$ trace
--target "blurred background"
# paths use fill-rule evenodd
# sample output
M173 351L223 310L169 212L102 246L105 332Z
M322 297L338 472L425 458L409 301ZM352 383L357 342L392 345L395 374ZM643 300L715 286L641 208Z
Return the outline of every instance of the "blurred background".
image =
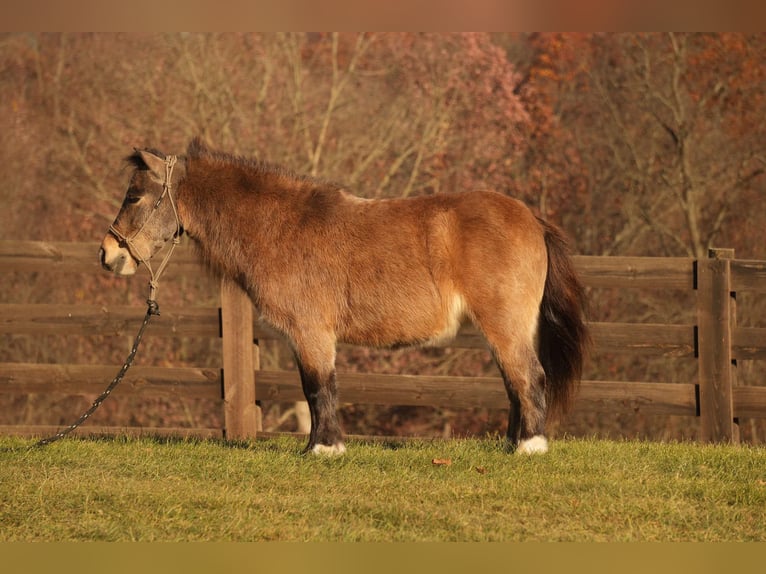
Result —
M66 34L5 34L0 42L0 239L94 242L94 255L123 198L129 173L122 159L136 147L154 147L166 153L183 154L190 139L199 134L210 147L285 165L297 171L340 182L364 197L389 198L489 188L523 199L539 215L566 229L576 254L705 257L710 247L734 248L737 258L766 259L762 234L766 219L766 106L766 34L481 34L398 33L126 34ZM347 433L436 436L478 436L505 432L506 407L453 412L445 409L344 405L341 412ZM102 275L71 277L9 273L0 275L0 303L136 304L137 315L143 314L144 283ZM343 371L496 376L496 369L486 352L461 349L378 351L347 347L338 354L341 394ZM120 363L130 345L128 338L7 335L0 335L0 362ZM697 321L689 293L591 290L590 320L691 323ZM197 399L171 401L158 399L108 401L96 416L115 425L220 426L220 408ZM570 415L552 433L679 440L696 436L695 420L606 414ZM600 356L588 365L587 379L687 382L696 376L696 361ZM0 394L0 424L66 424L89 404L89 398ZM188 338L158 341L138 358L143 364L218 365L220 344ZM175 305L217 305L217 283L205 276L163 286L161 296ZM298 429L293 404L263 405L265 430ZM262 369L293 369L292 356L281 343L268 341L261 345ZM764 326L766 300L750 294L738 303L740 325ZM737 379L748 384L763 384L763 366L741 362ZM748 421L740 427L744 441L766 441L764 421Z

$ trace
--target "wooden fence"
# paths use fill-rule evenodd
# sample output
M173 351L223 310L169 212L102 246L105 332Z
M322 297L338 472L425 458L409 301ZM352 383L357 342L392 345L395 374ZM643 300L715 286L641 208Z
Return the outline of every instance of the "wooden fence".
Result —
M685 357L698 359L698 379L682 383L584 380L575 407L600 412L620 412L700 417L702 441L738 442L737 422L740 417L766 418L766 386L736 384L737 360L766 359L766 328L739 328L736 321L736 292L766 290L766 262L734 259L733 250L712 250L709 259L577 256L574 261L586 285L593 288L650 289L696 291L696 324L590 323L595 351L660 356L671 362ZM224 429L165 429L87 428L86 432L121 432L218 436L234 439L254 437L260 428L256 401L294 401L303 399L297 372L260 370L258 341L278 336L254 320L250 302L239 289L226 283L221 286L220 308L174 308L160 299L163 314L150 325L146 337L217 336L222 339L222 365L218 368L162 367L132 367L121 386L119 393L212 398L222 400ZM433 406L507 408L505 391L499 377L416 376L339 373L344 403ZM0 333L19 335L63 334L70 335L101 334L133 336L144 310L134 306L73 305L0 303ZM118 365L34 364L30 363L0 363L0 393L51 393L96 396L113 376ZM90 243L45 242L0 240L0 273L17 272L103 273L94 259L98 247ZM164 283L184 274L200 272L189 249L178 249ZM450 347L484 348L483 338L471 327L464 327ZM56 430L56 426L0 426L0 434L43 435Z

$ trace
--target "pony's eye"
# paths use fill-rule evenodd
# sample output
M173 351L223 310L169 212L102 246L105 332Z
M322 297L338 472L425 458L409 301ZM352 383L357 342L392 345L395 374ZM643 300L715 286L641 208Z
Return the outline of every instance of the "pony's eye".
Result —
M129 204L134 204L140 201L141 200L141 196L128 196L127 195L126 200Z

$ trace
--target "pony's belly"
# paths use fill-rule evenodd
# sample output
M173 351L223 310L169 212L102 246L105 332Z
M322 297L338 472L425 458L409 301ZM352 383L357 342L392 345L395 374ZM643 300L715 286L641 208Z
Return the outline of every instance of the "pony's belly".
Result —
M360 345L385 348L419 347L438 346L451 340L455 337L466 315L466 306L463 297L456 294L445 303L435 306L431 309L416 308L383 318L372 325L362 322L356 323L357 328L340 337L343 342Z

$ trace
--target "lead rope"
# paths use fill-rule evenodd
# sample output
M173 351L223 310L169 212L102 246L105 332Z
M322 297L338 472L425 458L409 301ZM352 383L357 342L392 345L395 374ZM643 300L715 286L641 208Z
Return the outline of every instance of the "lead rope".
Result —
M130 238L124 236L111 225L110 230L120 239L126 243L133 254L138 256L139 260L144 263L150 272L151 278L149 283L150 289L150 295L147 301L148 308L141 326L135 338L129 355L117 374L107 387L94 401L88 410L83 413L74 423L52 436L39 440L33 447L45 446L61 439L73 431L88 419L112 392L121 381L133 362L145 330L152 316L160 314L158 305L155 299L159 279L165 269L174 249L180 243L181 226L174 198L171 192L171 180L173 169L177 159L175 155L166 157L166 172L163 192L155 204L153 212L158 208L166 193L171 204L176 222L176 229L171 246L156 272L151 267L148 261L139 254L131 245L132 239L136 237L143 227Z
M37 447L45 446L52 443L64 437L73 431L88 419L110 394L121 381L133 362L142 338L144 332L152 316L159 315L159 305L152 299L147 300L148 308L142 324L135 339L130 352L125 362L115 377L107 387L94 401L89 409L85 412L72 424L52 436L40 440L32 446Z

